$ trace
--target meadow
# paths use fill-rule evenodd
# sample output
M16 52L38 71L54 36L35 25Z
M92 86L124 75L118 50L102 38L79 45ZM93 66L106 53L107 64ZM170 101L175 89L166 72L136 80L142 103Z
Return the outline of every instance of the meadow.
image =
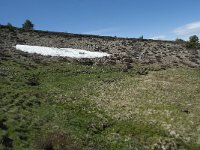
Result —
M158 65L149 65L135 64L128 70L124 71L122 65L107 65L91 66L75 63L71 63L61 59L45 58L39 58L24 53L20 53L12 51L1 52L0 69L0 149L12 149L16 150L27 149L31 150L38 149L53 149L57 150L62 149L97 149L101 150L110 149L116 150L139 149L139 150L168 148L175 149L187 149L196 150L200 148L200 70L184 67L162 67Z

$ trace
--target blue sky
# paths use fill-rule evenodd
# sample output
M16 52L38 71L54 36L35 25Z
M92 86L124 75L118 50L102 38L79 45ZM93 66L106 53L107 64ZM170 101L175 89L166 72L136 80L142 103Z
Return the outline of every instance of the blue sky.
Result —
M200 0L1 0L0 7L0 24L6 24L9 22L20 28L25 19L30 19L35 25L35 29L44 30L68 32L73 33L107 35L122 37L139 37L143 35L144 38L163 39L167 39L172 40L178 37L181 38L186 39L191 35L196 34L200 36Z

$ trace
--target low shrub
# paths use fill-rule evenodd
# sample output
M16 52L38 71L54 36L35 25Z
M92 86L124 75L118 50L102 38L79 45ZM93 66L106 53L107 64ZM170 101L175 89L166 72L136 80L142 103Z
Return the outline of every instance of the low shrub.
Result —
M30 85L31 86L38 86L40 84L39 81L39 77L35 76L31 76L33 77L28 78L26 82L26 84Z
M45 136L40 139L39 138L37 142L36 143L36 148L42 150L81 150L83 149L81 145L79 144L78 144L67 135L62 132L58 131L53 131L55 132L49 133Z

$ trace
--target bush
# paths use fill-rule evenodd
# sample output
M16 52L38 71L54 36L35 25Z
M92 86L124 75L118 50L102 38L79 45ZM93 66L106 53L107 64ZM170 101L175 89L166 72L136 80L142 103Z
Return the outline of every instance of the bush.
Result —
M194 36L189 37L189 41L186 43L186 47L189 48L198 48L199 46L199 39L197 35L192 35Z
M43 137L36 142L36 148L42 150L81 150L83 149L81 145L78 144L67 135L59 131L55 131L57 132L49 133L44 137Z
M178 38L175 40L175 42L180 43L186 42L182 39Z
M26 20L24 24L22 26L23 29L28 30L33 30L34 29L34 25L30 20Z
M33 86L37 86L41 83L39 83L39 78L37 76L33 76L29 78L28 78L26 82L28 85Z
M147 75L149 73L149 69L145 67L142 67L142 66L138 68L135 68L137 74L142 75Z
M7 26L9 29L14 29L14 26L10 23L8 23Z
M7 25L8 27L12 27L14 26L10 23L8 23Z

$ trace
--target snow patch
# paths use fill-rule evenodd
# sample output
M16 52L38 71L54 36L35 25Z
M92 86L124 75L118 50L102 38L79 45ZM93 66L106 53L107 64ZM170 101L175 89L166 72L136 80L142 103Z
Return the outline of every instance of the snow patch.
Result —
M102 52L95 52L84 50L79 49L65 48L60 48L48 47L38 46L22 45L16 45L16 49L19 50L24 51L22 52L35 53L40 54L46 56L60 56L64 57L79 58L99 58L107 56L110 56L110 54Z

